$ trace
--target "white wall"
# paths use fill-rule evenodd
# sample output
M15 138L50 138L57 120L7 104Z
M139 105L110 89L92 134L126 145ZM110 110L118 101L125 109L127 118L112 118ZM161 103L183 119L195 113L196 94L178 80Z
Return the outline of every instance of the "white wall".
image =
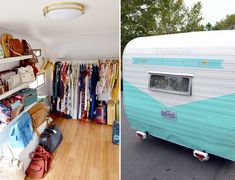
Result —
M51 57L59 57L61 58L66 57L70 58L85 57L114 57L112 56L118 57L119 53L119 33L117 32L106 32L102 33L98 33L82 34L84 35L78 34L74 34L63 36L56 36L49 38L45 42L50 50L48 55Z

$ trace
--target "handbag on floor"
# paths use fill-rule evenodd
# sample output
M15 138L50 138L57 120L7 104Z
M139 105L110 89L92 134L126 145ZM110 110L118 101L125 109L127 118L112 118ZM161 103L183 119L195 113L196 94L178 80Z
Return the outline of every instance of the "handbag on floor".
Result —
M1 148L0 161L0 179L3 180L24 180L25 175L23 165L23 163L19 160L15 158L14 157L12 152L10 148L10 147L5 145ZM5 154L9 153L8 154L8 155Z
M52 125L50 126L44 130L44 131L40 136L39 140L39 144L49 152L52 154L61 142L63 138L62 135L62 133L59 127L55 125Z
M99 124L107 124L107 106L105 102L106 101L99 101L98 106L96 110L96 122Z
M32 139L33 137L33 133L32 128L31 119L28 113L26 112L21 116L11 129L9 133L9 137L12 147L19 148L26 147Z
M35 151L30 153L29 156L29 157L31 160L30 164L26 171L26 175L31 178L43 178L44 175L49 171L51 164L52 159L52 155L48 152L42 147L39 145L38 144Z

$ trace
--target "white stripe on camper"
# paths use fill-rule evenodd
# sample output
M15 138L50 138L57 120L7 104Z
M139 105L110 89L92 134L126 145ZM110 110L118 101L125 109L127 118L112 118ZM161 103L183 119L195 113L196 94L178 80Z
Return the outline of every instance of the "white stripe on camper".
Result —
M159 36L138 38L130 42L125 49L123 59L123 78L141 91L148 94L158 101L167 106L172 106L189 103L193 102L226 95L229 94L235 93L235 31L217 31L215 32L200 32ZM192 82L192 96L186 96L174 94L152 91L148 89L149 71L157 71L171 73L191 74L194 76ZM222 65L223 69L209 68L192 67L170 66L142 64L133 64L133 58L137 58L175 58L210 59L223 59Z

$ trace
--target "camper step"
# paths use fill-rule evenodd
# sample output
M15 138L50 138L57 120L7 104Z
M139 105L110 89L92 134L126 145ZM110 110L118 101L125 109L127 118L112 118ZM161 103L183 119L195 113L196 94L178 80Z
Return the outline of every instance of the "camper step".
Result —
M144 141L145 140L148 138L148 132L136 131L136 136L142 140Z
M209 160L209 156L208 153L196 150L193 151L193 156L197 158L201 161L203 162L207 162Z

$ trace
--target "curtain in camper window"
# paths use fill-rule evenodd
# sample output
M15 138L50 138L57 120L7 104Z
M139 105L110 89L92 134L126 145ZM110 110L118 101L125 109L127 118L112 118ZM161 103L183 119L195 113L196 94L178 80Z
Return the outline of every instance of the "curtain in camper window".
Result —
M167 75L161 74L150 74L149 87L150 90L154 90L163 92L167 92L179 94L190 95L191 87L190 89L191 83L191 77L177 76L166 74Z

